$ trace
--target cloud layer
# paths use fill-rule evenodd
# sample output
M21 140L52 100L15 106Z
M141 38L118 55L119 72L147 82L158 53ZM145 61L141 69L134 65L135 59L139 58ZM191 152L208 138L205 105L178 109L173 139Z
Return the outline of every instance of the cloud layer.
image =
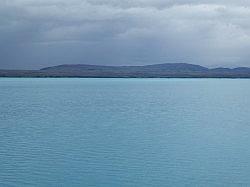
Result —
M115 0L0 0L0 68L8 68L31 69L66 63L80 63L114 65L132 65L174 62L183 62L199 64L209 66L250 66L250 54L248 50L250 46L250 2L239 0L209 0Z

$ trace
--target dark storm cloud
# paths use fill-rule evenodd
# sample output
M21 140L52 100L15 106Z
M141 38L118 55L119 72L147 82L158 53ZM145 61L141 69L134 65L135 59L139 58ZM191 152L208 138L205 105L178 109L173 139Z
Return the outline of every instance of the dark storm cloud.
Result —
M0 0L0 68L36 68L66 63L78 63L124 65L147 64L171 62L185 62L211 66L219 65L232 66L250 66L248 50L250 46L250 3L242 0L237 1L229 0L214 1L194 0L105 0Z

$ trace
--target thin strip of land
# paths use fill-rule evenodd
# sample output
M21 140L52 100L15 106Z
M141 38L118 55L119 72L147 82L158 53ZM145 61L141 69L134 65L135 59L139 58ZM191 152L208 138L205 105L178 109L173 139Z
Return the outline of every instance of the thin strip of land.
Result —
M250 68L246 67L230 68L209 68L198 65L183 63L167 63L163 64L159 64L140 66L112 66L90 65L80 64L68 65L70 64L48 67L38 70L0 70L0 77L71 77L94 78L250 78Z

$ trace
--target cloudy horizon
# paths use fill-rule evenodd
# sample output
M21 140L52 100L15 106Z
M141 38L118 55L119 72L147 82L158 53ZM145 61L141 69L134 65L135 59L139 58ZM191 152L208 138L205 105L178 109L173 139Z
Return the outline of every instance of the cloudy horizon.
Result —
M206 0L99 0L0 0L0 69L35 69L62 64L86 64L109 65L138 65L168 63L190 63L210 67L217 67L222 66L227 67L246 66L250 67L250 54L248 50L250 46L250 3L242 0Z

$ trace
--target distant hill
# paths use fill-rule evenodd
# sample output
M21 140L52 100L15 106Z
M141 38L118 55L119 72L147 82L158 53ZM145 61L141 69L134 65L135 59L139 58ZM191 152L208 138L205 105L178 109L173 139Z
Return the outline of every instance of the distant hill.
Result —
M234 69L226 68L217 68L211 69L198 65L183 63L166 63L164 64L159 64L140 66L112 66L90 65L81 64L69 65L69 64L50 67L47 67L40 70L0 70L0 77L91 77L96 78L100 77L113 78L130 78L134 77L143 78L143 77L148 78L152 77L159 78L209 78L250 78L250 68L244 67L232 68Z

